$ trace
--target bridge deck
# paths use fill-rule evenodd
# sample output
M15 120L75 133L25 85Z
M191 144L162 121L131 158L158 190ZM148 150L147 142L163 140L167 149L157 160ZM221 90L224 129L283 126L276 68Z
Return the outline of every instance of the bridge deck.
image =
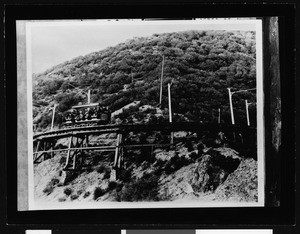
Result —
M213 131L234 132L239 132L243 133L256 131L256 128L245 126L222 125L214 124L205 124L190 122L185 123L177 123L155 124L147 124L115 125L106 125L92 126L72 128L68 128L55 131L47 132L34 135L33 138L34 141L38 140L55 139L65 138L74 135L72 136L97 135L108 133L111 133L135 131L145 132L154 131L165 131L169 132L184 131L199 132L208 131L215 132Z
M33 154L34 159L34 163L38 163L50 157L53 157L55 153L65 151L67 151L67 157L64 169L67 170L74 170L80 167L78 163L79 158L83 159L84 157L83 151L95 150L96 151L110 151L115 152L113 167L116 168L120 168L123 160L123 149L150 147L152 151L155 147L168 147L174 145L174 136L172 133L180 131L184 131L204 134L213 132L214 133L224 132L225 133L252 133L247 136L251 136L256 133L256 129L245 126L237 126L227 125L192 123L168 123L164 124L143 124L139 125L135 124L129 125L105 125L70 128L62 129L55 131L47 132L34 135L33 139L33 143L36 144L35 151ZM162 132L166 134L170 134L170 143L166 144L159 143L148 143L132 144L124 142L124 135L130 132ZM89 141L90 136L105 134L107 133L116 133L115 142L113 145L91 145ZM68 138L68 147L57 149L58 145L56 145L57 139Z

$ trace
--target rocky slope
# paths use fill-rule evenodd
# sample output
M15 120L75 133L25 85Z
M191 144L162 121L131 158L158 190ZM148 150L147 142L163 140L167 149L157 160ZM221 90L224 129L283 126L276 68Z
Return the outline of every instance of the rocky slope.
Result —
M199 142L192 141L191 145L177 143L173 149L156 149L150 157L143 157L142 153L149 155L145 152L138 150L125 155L123 169L116 181L111 181L111 171L114 154L105 154L95 153L89 157L88 167L64 180L62 170L66 155L58 155L35 166L35 200L40 201L58 201L62 202L69 201L154 201L231 201L256 202L258 198L257 189L257 162L253 159L245 158L234 150L225 146L220 146L216 148L206 146Z

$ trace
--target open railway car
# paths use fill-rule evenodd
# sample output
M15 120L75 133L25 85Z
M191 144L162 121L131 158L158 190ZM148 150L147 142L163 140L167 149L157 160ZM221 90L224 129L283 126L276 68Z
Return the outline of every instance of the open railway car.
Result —
M64 127L75 127L88 126L101 125L108 124L110 121L111 117L111 113L107 106L103 106L98 103L92 103L90 104L73 106L64 117L65 120L63 124Z

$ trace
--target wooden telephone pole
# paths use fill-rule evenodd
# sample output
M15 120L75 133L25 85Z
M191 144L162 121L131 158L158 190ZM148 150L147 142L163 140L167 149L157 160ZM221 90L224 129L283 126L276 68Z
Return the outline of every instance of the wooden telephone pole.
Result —
M164 65L164 56L162 55L163 60L162 61L162 68L161 75L160 90L160 94L159 103L161 106L162 102L162 93L163 79Z
M248 108L250 104L250 102L249 104L246 98L245 102L246 110L247 124L249 127L250 125L249 112Z
M229 99L230 105L231 119L233 126L235 123L234 115L233 111L232 96L233 93L231 92L231 88L226 88L228 89Z
M87 103L90 104L90 90L89 88L87 95L88 99Z
M229 99L230 104L231 118L233 126L235 123L234 116L233 107L232 100L232 96L234 93L247 92L249 91L256 90L256 88L241 90L236 91L232 92L231 93L231 88L226 88L228 89Z
M51 127L51 131L53 131L54 122L55 112L55 111L57 104L54 104L52 118Z
M171 83L168 83L168 97L169 113L169 122L172 123L172 114L171 99L171 86L173 81L173 79ZM170 136L171 138L171 142L169 143L173 144L174 142L174 134L172 131Z
M168 98L169 112L169 122L172 123L172 116L171 101L171 89L170 91L172 83L168 83Z

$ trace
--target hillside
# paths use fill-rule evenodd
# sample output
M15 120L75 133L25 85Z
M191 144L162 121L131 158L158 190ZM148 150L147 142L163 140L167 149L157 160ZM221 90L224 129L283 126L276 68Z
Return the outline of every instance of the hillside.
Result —
M186 143L180 142L171 150L159 148L154 151L152 157L147 150L138 150L127 155L119 177L115 182L110 179L114 154L101 153L90 155L89 166L78 172L72 173L65 177L62 170L66 155L59 154L35 166L34 172L35 190L35 201L60 202L71 202L75 201L100 202L110 201L121 202L148 201L196 201L203 205L207 202L258 202L257 177L257 163L254 159L246 158L233 149L223 146L207 147L193 141L186 141Z
M151 123L162 124L168 122L167 84L171 82L173 122L185 122L192 121L204 123L217 123L219 108L221 112L221 123L230 123L228 92L227 88L231 87L233 91L244 89L252 89L256 87L255 32L197 31L187 31L153 35L142 38L134 38L118 45L84 56L78 57L33 76L33 122L37 131L46 131L50 127L52 115L51 108L57 103L55 115L55 127L59 128L64 115L72 105L87 102L86 92L91 89L91 101L108 106L112 113L111 123L123 124L146 124ZM123 148L121 168L116 179L113 175L114 152L103 152L99 150L82 150L80 156L80 170L73 172L63 170L66 160L66 151L55 153L52 157L34 165L34 193L36 201L62 202L69 201L196 201L213 201L258 202L256 140L255 133L252 135L206 131L194 133L182 131L174 133L172 145L170 133L162 131L146 132L140 131L122 134L123 144L135 145L158 143L161 145L131 148ZM256 103L255 92L246 92L233 95L233 101L236 124L246 125L245 100ZM91 135L87 146L116 145L117 134L113 133L99 135ZM163 92L162 105L158 107L160 80L163 64ZM54 149L67 148L69 143L67 138L57 140ZM256 123L255 104L250 107L250 117L252 125Z
M91 101L108 105L112 111L116 110L127 104L137 100L143 105L157 105L159 98L159 90L162 62L162 54L165 58L163 80L163 96L162 109L167 108L167 84L173 79L171 91L172 95L172 108L174 113L181 114L191 121L216 122L219 107L221 111L221 122L230 123L227 87L232 87L232 90L256 88L255 45L255 32L199 31L188 31L153 35L149 37L137 38L132 39L113 47L109 47L101 51L78 57L49 69L43 73L33 76L33 121L38 130L42 131L50 126L51 120L51 113L50 109L54 103L58 104L55 120L56 125L61 124L63 114L73 105L86 101L86 90L91 89ZM246 124L246 119L244 98L255 103L255 92L239 93L233 100L237 124ZM255 107L250 105L250 114L251 122L255 124Z

